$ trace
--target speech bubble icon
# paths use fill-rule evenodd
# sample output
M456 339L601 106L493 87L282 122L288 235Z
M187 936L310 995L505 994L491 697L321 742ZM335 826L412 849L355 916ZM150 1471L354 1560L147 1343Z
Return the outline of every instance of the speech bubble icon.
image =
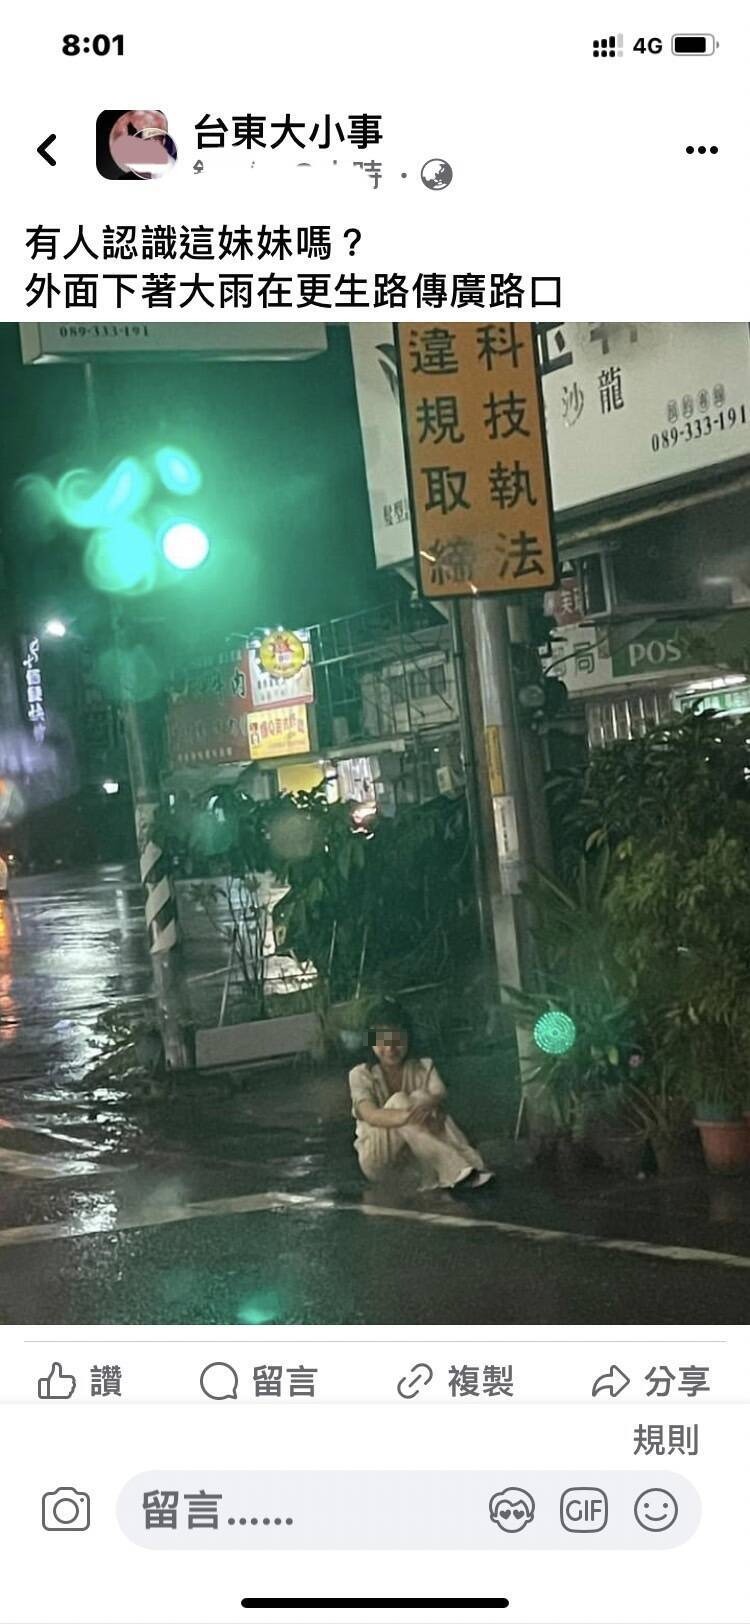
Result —
M200 1377L200 1385L203 1392L207 1397L213 1400L237 1399L238 1373L230 1364L220 1361L209 1363L202 1371Z

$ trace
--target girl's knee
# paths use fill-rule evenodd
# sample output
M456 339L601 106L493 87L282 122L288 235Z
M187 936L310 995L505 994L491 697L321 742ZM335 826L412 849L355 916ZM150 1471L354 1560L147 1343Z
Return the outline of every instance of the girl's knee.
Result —
M367 1183L377 1183L381 1181L387 1176L389 1169L389 1164L378 1157L365 1153L358 1156L360 1170Z
M410 1103L413 1103L416 1097L414 1094L409 1095L405 1092L401 1091L390 1096L386 1102L385 1109L403 1109L409 1106Z

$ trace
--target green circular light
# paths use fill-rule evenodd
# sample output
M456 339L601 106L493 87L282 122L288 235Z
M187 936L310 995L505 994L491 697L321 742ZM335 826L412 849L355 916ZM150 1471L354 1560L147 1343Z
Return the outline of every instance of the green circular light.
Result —
M168 562L178 570L187 571L195 569L203 563L209 551L209 542L205 532L193 523L181 521L171 521L162 530L160 540L163 553Z
M155 453L154 461L159 478L167 490L178 495L191 495L201 488L202 475L199 465L186 453L173 446L163 446Z
M84 558L84 570L91 584L100 591L115 593L137 593L147 591L154 584L156 560L152 541L147 532L136 523L126 522L105 530L95 532L88 542Z
M59 480L57 487L57 498L60 512L65 522L78 528L89 529L104 528L131 519L147 500L149 492L149 481L145 470L135 457L128 457L120 460L102 482L97 482L95 476L85 469L72 469Z
M558 1056L566 1054L575 1045L577 1030L575 1023L569 1015L559 1010L550 1010L541 1015L536 1022L533 1031L533 1039L539 1049L544 1053Z

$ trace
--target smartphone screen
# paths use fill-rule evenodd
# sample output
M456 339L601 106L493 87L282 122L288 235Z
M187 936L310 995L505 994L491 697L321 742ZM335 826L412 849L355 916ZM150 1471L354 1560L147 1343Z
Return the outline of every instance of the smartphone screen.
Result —
M596 7L349 7L93 8L18 11L5 25L4 93L14 152L6 168L0 289L0 1361L3 1624L271 1624L495 1624L743 1624L750 1230L750 339L745 208L747 24L735 7L605 18Z

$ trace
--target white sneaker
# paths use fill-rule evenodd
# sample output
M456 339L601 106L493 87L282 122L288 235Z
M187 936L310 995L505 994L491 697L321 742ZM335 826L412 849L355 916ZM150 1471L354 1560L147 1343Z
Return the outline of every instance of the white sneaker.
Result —
M447 1188L455 1189L473 1179L476 1171L473 1167L468 1166L461 1170L458 1176Z

